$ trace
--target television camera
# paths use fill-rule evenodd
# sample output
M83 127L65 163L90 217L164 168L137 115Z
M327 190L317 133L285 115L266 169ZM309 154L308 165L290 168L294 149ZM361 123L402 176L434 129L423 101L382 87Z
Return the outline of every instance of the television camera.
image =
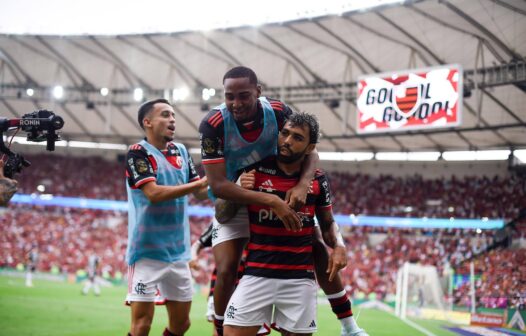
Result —
M60 140L60 136L55 132L64 126L64 121L61 117L56 115L52 112L47 110L39 110L24 115L20 118L10 119L0 118L0 151L3 159L6 155L8 160L4 160L4 177L12 178L16 173L20 173L24 167L28 167L32 164L21 155L11 151L5 144L3 139L4 133L12 129L17 129L27 132L27 141L38 142L47 141L46 148L49 152L55 150L55 142Z

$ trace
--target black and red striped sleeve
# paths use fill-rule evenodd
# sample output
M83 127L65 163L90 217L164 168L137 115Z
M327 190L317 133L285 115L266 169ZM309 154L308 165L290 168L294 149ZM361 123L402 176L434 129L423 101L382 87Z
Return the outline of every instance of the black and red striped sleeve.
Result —
M126 175L128 184L132 189L136 189L151 181L156 181L156 163L153 157L149 156L145 149L138 144L130 146L126 159Z
M202 165L224 162L224 146L223 142L224 132L224 126L222 114L219 110L213 108L202 121L199 127L201 146Z
M316 201L316 211L332 211L332 197L329 182L327 176L322 171L318 170L315 175L315 179L318 181L320 191Z

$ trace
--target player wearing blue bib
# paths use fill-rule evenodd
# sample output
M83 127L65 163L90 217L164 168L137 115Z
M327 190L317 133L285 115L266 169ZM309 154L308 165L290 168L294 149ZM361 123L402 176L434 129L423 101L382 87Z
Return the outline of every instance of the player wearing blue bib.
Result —
M175 127L175 114L173 108L166 99L157 99L143 104L138 111L138 123L145 130L146 138L137 144L131 146L126 159L127 190L128 196L128 243L126 259L129 266L127 303L132 307L130 336L148 335L154 314L154 306L159 297L163 298L168 312L169 324L163 335L183 335L190 326L189 316L192 294L191 274L188 265L190 257L190 234L187 210L188 203L187 195L192 193L199 199L207 199L207 178L200 178L184 145L173 142Z

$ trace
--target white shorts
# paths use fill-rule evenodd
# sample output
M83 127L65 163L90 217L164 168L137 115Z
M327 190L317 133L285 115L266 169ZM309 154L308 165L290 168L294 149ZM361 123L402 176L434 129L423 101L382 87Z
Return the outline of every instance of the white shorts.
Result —
M228 221L227 224L220 224L214 216L213 220L212 243L213 247L225 241L242 238L250 238L250 229L248 215L248 211L246 206L240 207L235 216Z
M155 302L162 305L166 300L171 301L188 302L192 301L193 289L190 270L187 261L180 261L169 263L145 258L128 267L128 293L126 299L127 303L136 301L145 302Z
M316 315L317 307L317 285L314 279L279 279L267 278L244 275L240 281L228 304L225 314L224 325L249 326L263 325L266 321L271 321L279 328L295 333L314 333L317 329Z

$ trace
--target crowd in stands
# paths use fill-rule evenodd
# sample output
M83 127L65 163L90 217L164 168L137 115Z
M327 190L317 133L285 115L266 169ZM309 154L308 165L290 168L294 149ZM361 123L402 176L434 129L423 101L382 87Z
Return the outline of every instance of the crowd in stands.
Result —
M447 275L450 267L456 267L456 274L469 274L465 260L474 257L477 277L476 288L479 305L492 307L503 303L497 298L506 298L506 306L520 305L526 293L526 249L499 249L483 253L494 241L496 231L483 231L452 229L395 229L364 227L347 227L344 232L348 249L348 267L342 272L348 291L355 297L374 297L378 299L389 299L396 292L396 272L406 261L436 266L441 275ZM520 210L526 208L526 179L517 177L478 177L425 179L420 176L401 177L340 173L329 173L335 213L387 216L481 218L515 218ZM14 267L25 262L26 255L33 246L37 246L40 255L39 270L47 271L56 266L64 273L72 273L85 268L90 252L101 256L103 266L112 276L118 272L126 273L125 254L127 239L127 215L121 212L52 207L42 207L13 204L0 215L0 267ZM29 194L37 192L36 185L45 185L45 193L65 196L121 200L126 200L123 163L110 162L98 157L82 158L41 155L28 157L31 161L38 161L38 169L28 169L20 181L20 192ZM197 283L207 284L213 267L213 256L205 251L201 261L202 270L194 274ZM210 217L191 217L192 242L210 224ZM469 305L467 294L470 285L462 282L454 293L453 300L455 304ZM515 234L526 238L526 229Z

